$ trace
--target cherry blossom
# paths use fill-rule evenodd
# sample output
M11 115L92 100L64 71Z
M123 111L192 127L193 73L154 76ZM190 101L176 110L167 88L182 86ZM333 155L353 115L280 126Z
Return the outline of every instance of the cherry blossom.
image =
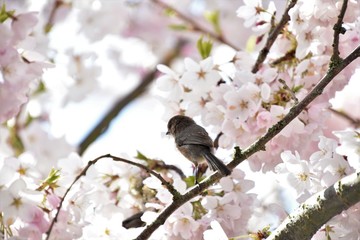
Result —
M181 77L179 81L182 84L186 87L191 89L199 95L201 96L209 91L214 86L215 86L221 77L218 72L215 68L212 58L208 58L201 61L199 64L190 58L186 58L184 61L185 65L185 71Z
M231 119L237 118L243 121L247 120L248 118L253 116L255 113L257 109L257 104L253 100L253 94L245 87L243 87L237 90L227 92L224 96L224 98L227 104L227 117Z
M28 36L37 22L37 16L32 12L16 15L12 18L8 18L0 27L0 31L4 34L0 46L0 56L1 54L0 69L1 76L0 85L0 99L3 104L0 109L0 122L4 122L14 116L19 112L21 105L28 101L28 94L33 84L35 84L35 80L41 76L43 69L50 66L39 62L32 62L22 56L18 51L18 46L19 42L25 40Z
M2 190L1 193L0 209L3 214L4 223L8 226L10 226L16 222L17 218L21 219L21 220L26 222L30 222L34 221L34 214L33 216L35 210L32 208L36 208L36 205L31 202L26 196L25 193L27 190L26 182L22 179L18 179L11 183L11 184L6 190Z
M165 228L168 232L169 236L174 235L184 239L190 239L194 236L194 232L196 232L200 226L200 223L194 220L191 216L192 212L192 208L190 203L188 203L184 205L179 209L169 218L165 224Z
M204 231L204 239L207 240L223 240L228 239L228 238L218 221L215 220L210 223L211 227L211 229Z
M340 144L341 144L336 150L337 153L344 155L348 158L349 165L355 169L359 169L360 165L360 153L359 155L360 147L359 134L359 130L345 130L343 131L339 131L335 132L335 134L340 140Z
M116 102L147 92L145 99L156 98L164 111L164 121L176 114L184 114L193 118L209 132L218 145L216 156L228 163L233 159L233 147L247 148L265 134L295 106L306 97L328 71L336 66L333 61L334 26L344 1L320 0L310 1L298 0L288 12L290 19L272 40L270 35L280 22L286 3L279 1L270 2L245 0L241 3L220 3L204 1L91 1L33 1L25 4L20 1L5 1L0 12L0 188L0 236L5 239L44 239L51 229L49 239L135 239L145 227L127 229L120 224L134 214L143 213L141 220L150 226L176 198L158 178L139 168L108 158L94 162L90 161L115 146L115 152L130 138L146 138L147 132L133 131L131 135L120 133L104 147L101 142L113 133L116 121L101 126L102 138L77 153L75 145L80 146L82 140L69 140L69 131L77 127L75 121L81 115L80 124L101 120L100 114L70 114L63 110L91 104L91 112L95 112L99 106L104 113ZM337 75L318 97L260 151L245 160L233 170L231 175L224 177L175 210L154 233L149 239L220 239L237 238L260 231L270 225L272 229L284 219L291 208L346 176L360 169L359 117L358 96L359 60L357 59ZM359 203L329 220L312 239L357 239L359 235ZM157 172L181 194L198 187L188 173L182 174L162 166L157 157L140 154L135 159L130 147L120 156L148 167ZM342 60L360 44L360 1L349 0L342 26L338 47ZM155 135L146 143L162 156L165 163L173 159L177 168L184 170L182 165L170 154L172 150L157 142ZM264 173L272 174L277 180L272 191L277 197L264 196L267 185ZM212 43L206 57L196 49L196 40L207 38ZM155 84L126 95L126 90L143 84L148 76L157 80ZM149 116L138 110L141 124L148 125ZM187 42L174 52L174 42ZM267 40L275 41L271 47L263 49ZM211 172L207 171L204 176L206 182ZM142 146L133 146L141 152ZM340 125L338 119L345 116Z
M288 151L281 153L281 157L284 163L279 164L277 168L278 168L277 172L286 174L286 178L290 185L299 193L303 192L306 189L311 189L317 180L313 176L311 167L307 161L300 159L299 153L296 152L295 155Z

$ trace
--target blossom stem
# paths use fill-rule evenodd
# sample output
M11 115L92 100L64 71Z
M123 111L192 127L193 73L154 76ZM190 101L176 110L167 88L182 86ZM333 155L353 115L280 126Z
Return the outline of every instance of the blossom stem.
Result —
M336 110L337 109L329 108L330 111L335 114L341 117L346 119L347 120L356 128L358 128L360 125L360 119L356 119L352 117L348 114L344 112Z
M297 2L297 0L291 0L288 5L284 12L280 21L276 26L276 27L272 29L269 33L269 35L265 44L265 45L260 52L256 61L255 64L252 69L252 73L256 73L260 68L261 65L265 60L271 48L277 37L280 33L281 31L290 19L290 17L288 13L290 9L294 7Z
M347 7L348 0L344 0L343 3L340 13L338 16L338 19L336 23L333 28L334 29L334 33L333 48L333 54L332 59L336 59L340 58L339 45L339 39L340 33L345 33L343 32L343 28L342 26L343 20Z
M235 50L239 51L240 49L236 46L230 42L221 34L217 34L206 29L190 18L176 9L164 2L159 0L153 0L151 1L165 9L168 9L176 13L176 16L185 22L190 25L193 31L200 32L208 36L209 36L217 41L226 45L227 45Z

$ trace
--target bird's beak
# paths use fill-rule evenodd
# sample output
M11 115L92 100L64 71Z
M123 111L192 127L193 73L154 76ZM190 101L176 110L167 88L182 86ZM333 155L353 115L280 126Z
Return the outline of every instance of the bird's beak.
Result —
M170 132L168 131L167 130L166 135L170 135Z

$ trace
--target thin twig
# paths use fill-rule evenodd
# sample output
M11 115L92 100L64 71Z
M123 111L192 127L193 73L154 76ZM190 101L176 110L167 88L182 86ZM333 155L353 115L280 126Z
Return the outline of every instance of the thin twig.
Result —
M162 169L168 170L172 170L176 172L182 179L186 178L186 177L182 170L181 169L174 165L166 164L164 162L160 162L162 163L157 165L157 166Z
M109 154L102 156L107 158L111 158L115 161L118 161L126 163L132 165L136 166L148 172L157 178L161 181L162 185L165 185L166 187L173 196L175 200L180 194L180 193L168 182L158 173L139 163L138 163L128 160L121 158Z
M71 4L66 2L62 0L55 0L55 1L51 10L47 21L44 26L44 33L47 34L50 32L53 27L56 14L60 7L67 5L68 5L70 8Z
M294 100L295 104L299 103L298 102L298 100L294 92L295 91L292 91L286 83L285 80L281 79L277 80L283 85L283 89L285 89L290 95L293 100Z
M107 130L111 122L119 113L122 110L130 103L135 99L145 92L150 84L155 78L157 72L156 68L143 77L138 86L127 95L118 99L111 109L108 112L80 143L78 147L78 152L81 156L89 146L92 143L101 135ZM184 40L179 40L171 50L167 54L161 62L161 64L168 65L177 57L181 49L185 44Z
M330 111L335 114L343 118L344 118L350 122L350 124L357 128L358 127L360 126L360 119L355 119L348 114L342 111L339 111L335 109L331 108L329 108Z
M332 58L334 58L336 60L340 58L339 45L339 41L340 33L344 34L344 29L342 25L344 16L347 8L348 0L344 0L343 3L340 13L338 16L338 20L334 26L333 28L334 32L334 38L332 46L333 46L333 53Z
M229 46L235 50L239 51L240 49L236 46L230 42L222 35L217 34L203 27L189 17L179 11L173 7L164 2L160 0L153 0L151 1L163 8L166 9L170 10L176 13L176 16L182 20L190 25L193 31L200 32L208 36L209 36L219 42L225 44Z
M58 216L62 207L62 205L67 195L71 189L74 184L83 176L85 176L88 169L99 160L104 157L102 156L99 157L89 162L88 162L87 166L78 174L74 180L65 192L59 203L59 204L56 210L56 213L46 233L46 240L47 240L50 238L52 230L55 224L56 221L57 223Z
M134 162L126 159L114 156L110 154L106 154L98 157L93 160L89 161L87 165L85 167L76 177L69 187L68 187L60 201L58 206L56 210L56 214L52 220L48 230L46 233L46 240L48 240L50 237L54 226L57 221L61 209L64 201L66 197L72 188L75 183L83 176L85 176L88 170L91 166L95 164L101 159L106 158L110 158L114 160L112 161L118 161L126 163L132 165L136 166L146 171L157 178L161 181L162 185L166 186L166 187L173 196L173 200L176 201L181 195L171 184L164 179L161 175L145 166L139 163Z
M252 73L256 73L259 69L261 65L265 60L270 50L270 49L283 28L287 23L290 19L290 17L288 13L290 9L294 7L297 2L297 0L291 0L288 5L284 12L280 21L270 32L264 47L263 48L260 52L256 61L255 64L252 69Z

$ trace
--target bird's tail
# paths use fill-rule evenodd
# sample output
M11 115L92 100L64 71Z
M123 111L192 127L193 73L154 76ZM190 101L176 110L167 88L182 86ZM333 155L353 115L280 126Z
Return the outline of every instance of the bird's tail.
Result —
M231 172L225 164L210 152L206 152L205 151L204 156L208 164L213 171L218 170L224 176L230 175L231 173Z

